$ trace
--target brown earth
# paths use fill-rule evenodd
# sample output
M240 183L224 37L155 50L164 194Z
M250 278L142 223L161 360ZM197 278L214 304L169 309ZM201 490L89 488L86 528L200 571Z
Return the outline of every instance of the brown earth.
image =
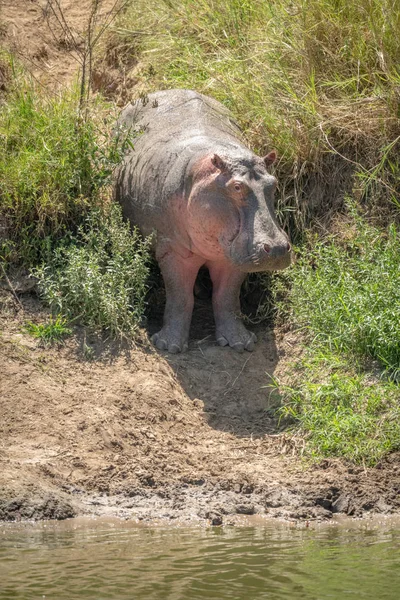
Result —
M27 320L42 322L47 318L32 291L20 295L23 311L8 290L0 294L0 520L54 518L60 519L82 514L110 514L139 519L207 519L212 523L227 522L239 514L261 514L290 519L327 519L339 511L354 516L377 513L389 514L400 511L400 456L395 454L374 469L349 466L338 460L326 460L309 468L301 459L302 440L288 435L271 415L279 399L275 389L268 386L269 374L284 379L287 366L300 353L301 341L289 332L277 332L258 326L259 343L253 354L237 354L214 343L209 301L197 302L188 354L169 356L152 348L147 341L135 348L113 344L77 329L64 346L46 349L21 329ZM60 28L46 9L47 3L36 0L3 0L0 21L2 43L16 51L36 78L52 88L69 83L77 72L78 64ZM61 4L78 41L85 28L90 4L88 0L64 0ZM107 0L102 9L109 10L115 3ZM158 323L149 324L150 334Z
M22 330L27 319L42 323L46 316L33 294L20 295L25 310L19 309L11 294L3 291L1 311L0 366L1 379L0 398L0 519L43 518L61 518L83 514L110 514L139 519L165 518L227 520L238 514L262 514L290 519L328 519L337 511L356 516L377 513L389 514L400 510L400 457L394 456L374 469L362 469L331 459L308 468L298 456L302 446L280 429L269 411L278 401L275 389L267 387L268 374L282 377L288 360L292 360L298 352L299 340L289 334L277 335L271 330L257 329L260 340L254 353L244 355L216 346L212 338L213 327L208 301L199 302L194 315L194 324L189 353L171 357L154 349L146 342L135 348L110 343L78 330L63 347L46 349Z

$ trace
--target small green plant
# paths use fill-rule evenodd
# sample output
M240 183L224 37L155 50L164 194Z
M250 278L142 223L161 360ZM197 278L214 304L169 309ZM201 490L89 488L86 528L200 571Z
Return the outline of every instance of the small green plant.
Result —
M49 323L36 324L32 322L27 322L24 328L30 335L40 340L43 345L51 345L55 343L59 343L63 341L65 337L71 334L71 330L67 325L67 320L60 315L54 318L50 317Z
M120 207L113 204L102 209L93 210L88 216L85 223L80 227L76 236L63 241L46 264L35 272L39 280L39 288L41 296L54 312L61 314L70 321L76 321L94 328L107 330L112 336L134 336L143 315L145 304L146 284L149 267L149 252L150 240L143 240L137 230L131 231L129 224L123 220Z

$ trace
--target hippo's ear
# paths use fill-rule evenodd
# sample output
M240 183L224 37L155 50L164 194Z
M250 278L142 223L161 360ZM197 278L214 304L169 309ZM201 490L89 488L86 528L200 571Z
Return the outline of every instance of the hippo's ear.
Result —
M213 165L223 173L227 172L228 170L228 166L220 156L216 154L215 154L211 157L211 161Z
M270 151L267 155L263 157L263 160L266 166L267 167L268 167L273 164L276 160L277 158L277 154L275 150Z

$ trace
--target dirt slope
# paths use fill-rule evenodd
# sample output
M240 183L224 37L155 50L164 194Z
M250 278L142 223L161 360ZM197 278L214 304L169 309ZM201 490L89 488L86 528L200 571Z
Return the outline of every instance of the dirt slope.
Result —
M52 2L56 9L58 4L61 8L72 36L67 35L59 16L59 11L52 11L47 0L0 0L0 40L3 46L12 50L37 80L50 89L54 90L69 84L77 76L81 60L79 50L83 48L83 36L87 28L92 0L57 0ZM98 16L99 25L104 23L113 8L116 4L116 0L102 0Z
M26 319L43 320L37 301L28 295L24 297L25 312L15 310L10 294L3 293L0 347L0 440L0 519L62 517L85 513L116 514L138 518L230 519L232 515L257 513L288 518L328 518L337 511L358 515L368 512L390 513L399 509L400 470L397 457L378 469L347 468L338 461L327 461L309 470L303 465L287 435L280 433L268 410L276 400L273 390L266 388L267 372L281 375L284 362L296 347L296 340L276 339L271 331L257 331L261 339L254 354L239 355L229 349L217 347L211 338L212 324L204 316L204 305L196 310L193 337L189 352L180 356L168 357L146 345L132 349L113 346L93 338L84 340L93 350L93 360L86 360L82 351L84 334L78 330L64 347L45 349L20 329ZM204 342L196 334L196 323L206 334Z
M299 340L261 328L257 332L260 340L254 353L241 355L215 345L209 302L200 303L196 310L189 353L169 358L146 344L135 349L114 346L98 339L86 339L79 329L63 348L45 349L21 330L25 321L45 319L34 296L23 295L24 312L20 311L8 291L0 294L0 519L41 518L63 518L78 514L115 514L138 518L206 519L216 524L235 515L257 513L288 518L329 518L335 511L355 515L375 512L386 513L400 511L400 463L398 455L376 469L348 468L339 461L325 461L309 469L304 466L293 441L279 429L269 410L276 401L274 390L267 387L269 375L285 376L285 367L299 351ZM0 18L2 43L17 52L36 78L53 89L71 82L79 66L59 25L40 0L3 0ZM62 0L62 6L77 40L87 24L90 0ZM84 343L92 348L93 360L85 359ZM103 8L108 11L114 2L105 1ZM150 334L158 323L150 323Z

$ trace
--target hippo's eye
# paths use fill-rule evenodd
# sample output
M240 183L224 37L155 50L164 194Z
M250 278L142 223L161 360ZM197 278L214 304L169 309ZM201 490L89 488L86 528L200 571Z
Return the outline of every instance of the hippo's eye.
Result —
M240 183L236 182L234 184L234 189L237 191L241 191L242 187Z

